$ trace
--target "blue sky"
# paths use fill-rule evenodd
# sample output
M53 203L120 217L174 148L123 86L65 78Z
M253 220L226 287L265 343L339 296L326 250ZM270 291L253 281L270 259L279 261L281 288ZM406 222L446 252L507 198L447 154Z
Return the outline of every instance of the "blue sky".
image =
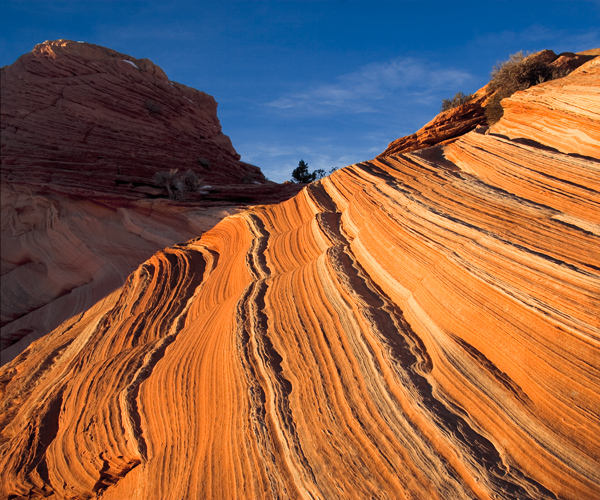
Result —
M252 1L236 0L207 1L77 0L29 1L3 0L0 18L0 65L9 64L44 40L64 38L100 44L138 58L147 57L164 69L170 79L212 94L219 104L218 113L223 128L244 160L259 166L268 178L280 182L288 179L302 157L311 169L339 167L375 157L394 139L414 132L437 114L442 100L459 92L471 93L487 83L492 66L518 50L533 51L549 48L559 53L600 47L600 1L389 1L329 0L297 1Z

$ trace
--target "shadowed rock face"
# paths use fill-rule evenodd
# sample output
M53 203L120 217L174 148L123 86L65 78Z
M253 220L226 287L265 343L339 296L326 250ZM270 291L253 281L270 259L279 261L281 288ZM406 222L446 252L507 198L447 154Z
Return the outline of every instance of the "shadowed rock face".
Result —
M600 489L600 372L600 209L600 151L591 148L574 156L555 147L556 133L519 125L511 138L511 112L499 122L503 135L471 132L447 145L352 165L304 188L296 197L278 205L258 207L227 217L200 238L160 251L129 276L125 285L35 343L0 371L2 395L0 460L2 496L111 499L270 498L593 499ZM590 88L584 112L573 103L569 120L560 121L566 138L589 129L589 115L598 116L600 69L590 62L580 72L521 93L516 97L541 116L562 109L543 106L555 93L565 99L570 80Z
M213 226L222 218L237 211L242 207L231 204L175 203L164 198L131 200L114 197L85 198L52 191L37 192L25 184L2 185L2 261L2 364L17 356L32 341L51 331L67 319L86 310L115 289L123 285L127 276L156 251L196 236Z
M239 183L246 175L264 183L264 177L258 168L241 162L228 137L222 133L216 112L217 104L213 98L205 93L168 80L164 72L147 59L137 59L100 46L63 40L41 43L10 66L2 68L2 156L3 174L6 180L22 180L25 176L29 183L49 183L96 190L112 191L129 182L150 184L155 173L173 168L196 170L209 183Z
M298 193L299 187L268 182L258 168L240 161L227 136L222 133L212 96L169 80L161 69L146 59L137 59L96 45L60 40L41 44L9 66L2 68L2 168L1 172L2 312L2 364L19 354L31 341L53 330L69 317L81 313L125 282L126 277L157 250L197 236L246 204L282 201ZM187 194L184 202L167 199L167 190L154 184L154 173L190 169L204 180L204 190Z

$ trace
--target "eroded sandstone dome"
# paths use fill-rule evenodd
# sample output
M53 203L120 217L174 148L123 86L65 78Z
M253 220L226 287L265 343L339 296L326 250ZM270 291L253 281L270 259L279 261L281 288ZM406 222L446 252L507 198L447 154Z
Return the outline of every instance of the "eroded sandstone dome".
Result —
M10 181L26 174L29 181L48 182L74 187L110 190L128 182L151 182L154 173L174 168L195 170L209 182L241 182L246 175L264 183L264 177L258 168L242 162L227 136L223 134L216 112L217 104L213 96L170 80L160 68L147 59L139 59L96 45L65 40L43 42L11 65L2 68L2 163L4 177Z

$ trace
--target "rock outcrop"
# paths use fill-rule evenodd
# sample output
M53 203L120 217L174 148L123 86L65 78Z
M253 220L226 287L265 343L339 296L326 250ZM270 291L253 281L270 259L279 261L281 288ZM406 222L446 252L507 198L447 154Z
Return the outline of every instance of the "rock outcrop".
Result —
M212 227L224 217L242 209L239 204L178 204L166 199L125 200L112 197L89 199L52 192L38 193L25 184L10 183L2 186L2 235L1 239L2 265L2 364L11 360L32 341L50 332L68 318L84 311L124 283L128 275L158 250L189 239Z
M120 499L243 498L594 499L600 491L600 204L600 151L591 147L577 154L560 150L554 126L546 134L521 124L509 109L493 134L475 130L449 144L352 165L304 188L295 198L277 205L256 207L226 218L202 237L158 252L131 275L124 286L33 344L1 371L0 495L12 498L87 498ZM515 95L518 105L546 114L545 102L566 101L555 110L567 142L588 145L600 104L595 87L600 71L592 61L568 77ZM563 119L570 84L578 88L569 107L570 119Z
M385 151L377 157L380 158L418 150L438 144L445 144L450 142L481 125L487 124L483 105L492 94L484 87L475 93L469 102L442 112L415 133L398 139L389 144Z
M389 144L385 151L377 157L380 158L418 150L438 144L449 144L461 136L481 125L487 125L485 109L488 103L495 93L487 85L475 93L467 103L442 112L415 133L398 139ZM576 54L568 52L557 55L552 50L547 50L528 56L528 60L532 58L539 62L546 63L558 73L568 73L600 55L600 50L594 49ZM531 110L525 109L522 113L522 120L527 121L527 113ZM574 88L569 88L564 91L569 93ZM587 81L583 83L584 94ZM555 124L559 129L561 125ZM585 106L584 102L579 104ZM578 85L574 83L570 85Z
M205 93L169 80L163 71L147 59L137 59L100 46L63 40L38 44L33 50L2 70L2 163L4 179L10 181L26 178L31 183L50 183L106 192L131 187L130 183L151 185L154 173L174 168L195 170L209 183L241 183L244 178L264 183L264 176L257 167L241 162L228 137L223 134L216 114L217 104L213 98Z
M212 96L169 80L161 69L146 59L137 59L96 45L60 40L41 44L9 66L2 68L2 159L1 182L2 216L1 225L2 323L1 361L5 364L35 339L53 330L70 317L84 311L125 282L125 278L156 251L199 235L225 217L250 204L282 201L296 194L300 187L267 182L258 168L240 161L228 138L222 132ZM155 173L190 170L204 181L199 191L187 193L184 201L167 199L167 190L154 180Z
M513 138L527 138L554 148L562 152L587 156L597 156L600 149L600 114L594 103L600 99L600 81L598 77L599 57L576 69L566 78L557 79L534 86L526 92L517 92L502 102L504 113L503 119L491 127L491 132Z

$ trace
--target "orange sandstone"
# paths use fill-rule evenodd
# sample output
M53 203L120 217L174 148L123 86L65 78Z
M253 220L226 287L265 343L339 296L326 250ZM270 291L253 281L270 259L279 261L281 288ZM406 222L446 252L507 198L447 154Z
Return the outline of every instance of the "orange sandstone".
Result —
M131 274L124 286L33 344L1 371L0 496L19 498L179 499L184 498L273 498L596 499L600 490L600 363L600 206L600 151L591 147L575 156L556 147L557 135L517 125L509 109L497 126L506 133L471 132L446 145L351 165L303 189L296 197L276 205L255 207L228 217L197 239L160 251ZM600 78L600 68L590 63L559 83L532 88L514 98L535 109L570 85L580 86L583 71ZM565 137L590 143L575 130L591 130L600 105L589 79L591 89L584 113L574 103L569 119L559 119ZM583 89L573 97L581 104Z
M414 134L397 139L388 145L387 149L377 158L414 151L440 144L448 144L455 141L459 137L481 125L486 125L485 108L489 100L494 94L487 85L475 93L467 103L442 112ZM552 101L547 103L537 103L531 99L527 100L529 107L519 109L520 117L524 125L531 124L532 115L541 118L539 111L534 110L531 106L544 105L543 114L553 109L553 99L562 100L560 94L569 94L566 101L578 107L580 112L579 120L585 116L586 100L595 99L593 87L597 87L597 83L591 82L591 77L583 80L580 86L570 78L568 87L562 88L563 79L548 84L563 91L543 94ZM546 50L530 55L528 59L533 58L537 61L547 63L557 71L570 72L600 55L600 49L594 49L576 54L568 52L557 55L552 50ZM552 123L560 139L560 120L556 120L557 115L545 116L545 122ZM502 103L503 107L513 115L515 108L513 98ZM579 102L571 97L572 92L578 92L582 94ZM598 117L592 117L591 122L598 123ZM544 124L539 124L538 129L543 128ZM573 129L573 122L568 128ZM592 131L597 137L597 130ZM564 113L568 109L560 109ZM496 125L496 131L501 129ZM580 71L585 74L586 70Z
M297 185L279 186L266 180L257 167L241 162L228 137L223 134L216 113L217 104L212 96L169 80L162 70L147 59L137 59L97 45L61 40L40 44L13 64L2 68L2 120L1 219L2 263L1 359L3 364L16 356L32 341L53 330L68 318L84 311L123 283L128 275L156 251L197 236L224 217L251 203L280 201L298 193ZM166 190L155 184L154 173L191 170L204 180L205 189L187 195L184 201L167 200Z

